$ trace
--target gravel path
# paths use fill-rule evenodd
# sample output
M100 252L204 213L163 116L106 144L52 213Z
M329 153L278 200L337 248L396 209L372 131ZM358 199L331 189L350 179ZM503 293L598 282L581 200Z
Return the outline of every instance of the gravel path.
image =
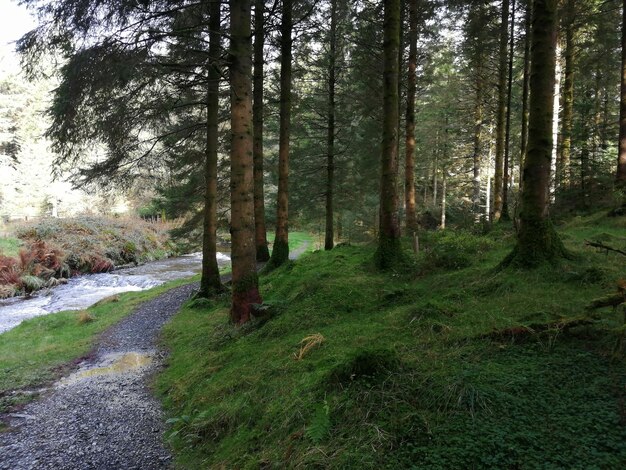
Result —
M80 364L77 371L59 381L40 399L29 404L19 413L9 414L9 432L0 433L0 470L51 469L148 469L152 470L171 468L171 457L163 444L164 423L160 404L153 396L148 386L151 377L162 365L165 353L158 349L156 342L160 329L191 295L198 286L193 284L173 289L141 305L130 315L102 335L92 356ZM307 248L310 243L306 241L290 254L290 259L297 259ZM223 282L229 282L230 274L222 277Z
M297 248L293 250L289 253L289 259L291 260L295 260L301 256L307 249L310 243L311 242L304 240L301 245Z
M190 296L197 285L187 285L173 289L142 305L133 313L103 334L93 356L81 364L76 372L56 383L44 397L28 405L19 413L9 415L10 432L0 433L0 470L41 469L161 469L170 467L170 455L162 443L164 427L160 405L148 388L149 378L161 367L164 354L156 345L159 330Z

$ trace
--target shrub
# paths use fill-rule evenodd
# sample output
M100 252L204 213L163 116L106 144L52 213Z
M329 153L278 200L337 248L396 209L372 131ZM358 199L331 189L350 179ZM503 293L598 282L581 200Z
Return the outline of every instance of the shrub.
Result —
M20 274L21 270L20 269L17 261L13 258L0 255L0 286L15 285L19 283Z
M478 236L466 231L440 231L434 233L427 237L426 243L426 247L423 260L427 269L459 269L467 267L480 260L483 254L492 248L494 243L486 237Z

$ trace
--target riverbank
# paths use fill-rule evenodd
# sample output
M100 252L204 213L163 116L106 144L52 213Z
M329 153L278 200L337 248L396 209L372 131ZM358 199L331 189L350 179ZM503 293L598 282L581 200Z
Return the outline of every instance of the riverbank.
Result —
M154 224L138 219L125 219L94 217L80 217L73 219L45 219L32 223L23 223L13 229L15 238L10 238L0 245L0 299L31 293L42 288L53 287L78 274L108 272L121 265L136 264L169 257L178 254L176 247L169 238L168 231L171 227L165 224Z

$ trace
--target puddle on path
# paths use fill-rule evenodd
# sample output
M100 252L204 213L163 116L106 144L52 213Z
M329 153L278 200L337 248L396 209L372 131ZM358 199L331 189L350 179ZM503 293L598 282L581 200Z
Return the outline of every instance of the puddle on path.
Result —
M83 379L88 378L133 372L149 365L153 362L152 355L144 353L132 352L126 353L118 353L107 355L101 363L103 365L83 370L80 370L61 380L59 385L71 385Z

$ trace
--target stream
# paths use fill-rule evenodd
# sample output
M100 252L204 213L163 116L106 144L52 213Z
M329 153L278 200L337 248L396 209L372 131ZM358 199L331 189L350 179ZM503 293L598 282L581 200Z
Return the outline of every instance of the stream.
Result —
M16 297L0 301L0 334L15 327L25 320L35 317L65 310L80 310L88 307L102 299L123 292L146 290L172 280L193 276L201 271L202 253L194 253L188 255L151 262L138 266L116 270L110 273L91 274L79 276L69 279L68 283L51 289L45 289L30 297ZM220 267L230 265L230 257L223 253L218 253L218 263Z

